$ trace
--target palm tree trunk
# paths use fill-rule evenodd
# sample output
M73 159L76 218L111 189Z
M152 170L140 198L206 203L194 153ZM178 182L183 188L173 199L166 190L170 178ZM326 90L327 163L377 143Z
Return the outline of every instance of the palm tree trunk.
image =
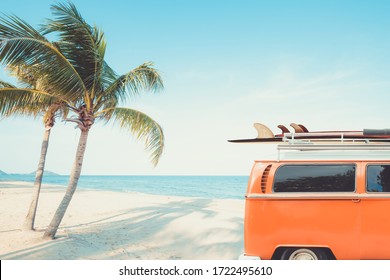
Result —
M34 230L34 225L38 202L44 170L47 151L48 150L49 140L51 129L51 127L45 129L44 135L41 148L41 153L39 162L38 167L36 172L32 198L28 212L23 225L23 230Z
M71 200L74 193L77 187L77 185L81 172L83 160L87 142L88 134L89 130L81 130L81 133L75 159L67 189L65 194L49 226L46 230L43 236L44 239L54 239L59 226L63 218Z

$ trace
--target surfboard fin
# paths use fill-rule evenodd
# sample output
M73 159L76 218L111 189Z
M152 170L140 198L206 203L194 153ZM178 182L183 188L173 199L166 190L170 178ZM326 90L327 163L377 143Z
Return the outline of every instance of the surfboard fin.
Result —
M298 124L298 126L302 128L302 130L306 133L310 131L303 125L302 124Z
M299 125L295 123L291 123L290 126L293 127L294 131L295 129L295 133L304 133L304 131Z
M283 125L279 125L277 126L280 130L281 128L282 134L289 133L291 132L287 129L289 128L287 128Z
M254 126L257 131L258 135L257 136L258 139L269 138L274 138L275 136L271 130L266 126L260 123L254 123Z

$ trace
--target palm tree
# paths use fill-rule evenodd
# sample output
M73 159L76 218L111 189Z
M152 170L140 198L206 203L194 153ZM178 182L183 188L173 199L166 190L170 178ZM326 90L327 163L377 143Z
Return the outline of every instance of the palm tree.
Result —
M23 88L19 88L11 84L0 81L0 115L6 116L15 115L29 115L35 117L43 114L43 122L45 127L39 162L37 167L30 206L23 225L23 229L28 230L34 230L34 225L43 176L51 129L54 126L56 117L59 112L65 113L66 109L63 102L53 102L53 99L48 96L42 95L40 101L31 99L34 98L34 90L40 90L40 82L36 75L31 72L32 69L28 69L20 67L8 67L9 72L13 75L16 76L19 81L27 87ZM49 88L46 92L47 93L51 92ZM41 90L45 92L45 88ZM50 101L48 103L44 101Z
M45 128L42 142L39 163L36 171L32 197L31 200L30 206L23 225L23 229L28 230L34 230L34 226L37 209L38 203L41 187L43 175L45 167L46 158L51 130L55 123L55 119L57 111L61 108L61 104L52 104L47 110L44 117L44 124Z
M67 109L64 102L60 101L54 100L48 96L52 92L52 88L49 83L45 81L47 75L42 75L42 71L38 71L40 64L36 63L24 64L20 61L14 61L8 65L7 69L11 75L15 76L25 88L20 88L8 83L2 82L0 86L1 88L0 92L2 100L3 115L7 116L20 114L23 115L32 115L35 117L43 114L43 121L45 127L38 166L36 171L32 197L29 209L23 225L23 229L28 230L34 230L34 225L44 170L49 141L51 130L55 123L55 119L59 112L66 113ZM0 28L1 40L12 40L16 43L22 41L27 41L36 40L48 46L48 51L55 50L59 51L55 45L55 43L51 43L38 31L17 17L0 18ZM39 104L30 99L35 97L32 90L46 92L40 98ZM46 104L43 99L50 102ZM2 54L8 55L6 51Z
M157 164L162 154L164 146L164 136L161 126L149 116L139 111L128 108L119 107L120 102L125 102L130 96L138 96L144 89L156 92L164 87L160 75L151 63L145 63L122 75L117 75L107 64L104 59L106 44L103 32L96 27L92 27L86 23L74 5L70 3L64 4L59 3L51 7L56 20L47 22L46 34L55 32L60 37L54 49L44 40L25 40L26 36L35 37L30 28L26 28L27 24L23 23L23 28L17 28L16 32L7 33L0 42L0 61L7 64L16 65L20 63L29 67L39 66L35 74L45 76L44 82L53 87L53 92L58 93L49 96L60 102L64 102L69 110L73 115L65 120L76 123L81 132L75 159L66 192L49 226L44 234L44 238L54 238L60 224L75 191L81 172L84 154L86 148L89 131L95 122L99 120L116 122L121 127L129 130L139 139L145 140L146 149L150 150L153 164Z
M0 61L6 64L8 69L25 87L19 88L8 83L3 83L0 90L0 115L6 116L15 115L33 116L44 115L44 121L45 129L41 148L41 152L35 178L31 203L23 225L23 229L33 230L41 186L49 140L51 129L55 122L55 118L59 112L65 113L68 109L62 99L71 96L71 100L74 100L76 94L71 94L71 88L66 86L65 81L61 79L61 74L51 69L67 69L68 62L55 44L48 41L42 34L27 23L16 16L0 18ZM62 98L53 98L56 92Z

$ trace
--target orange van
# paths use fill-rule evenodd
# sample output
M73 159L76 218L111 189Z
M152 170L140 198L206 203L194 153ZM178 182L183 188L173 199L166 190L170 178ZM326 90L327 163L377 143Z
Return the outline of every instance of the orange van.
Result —
M332 150L336 145L321 145L321 150L312 149L305 151L297 145L283 145L287 151L279 151L278 160L255 160L247 187L244 226L244 253L239 259L273 259L292 260L307 259L311 260L324 259L390 259L390 160L389 145L348 145L337 151Z

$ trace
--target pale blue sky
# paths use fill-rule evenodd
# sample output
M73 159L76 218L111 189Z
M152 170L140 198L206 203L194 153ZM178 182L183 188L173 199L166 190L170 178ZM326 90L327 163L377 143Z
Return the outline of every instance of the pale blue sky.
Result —
M123 73L146 61L153 61L162 74L165 82L165 90L156 96L146 95L126 105L143 111L158 121L164 128L166 139L166 149L159 165L153 168L142 144L138 143L125 132L111 126L95 125L91 131L82 174L185 174L248 175L254 159L272 156L276 149L272 146L227 144L227 139L256 137L253 122L261 122L270 126L276 133L278 124L303 123L311 130L381 128L389 128L390 80L390 1L328 1L284 1L278 0L194 1L80 1L73 1L87 21L102 28L108 40L106 59L118 73ZM36 168L43 128L40 122L26 119L9 119L0 122L0 169L9 172L31 172ZM46 169L67 175L71 168L79 133L72 125L59 122L53 129ZM6 14L14 14L36 26L50 15L50 6L54 1L14 1L2 0L0 11ZM0 78L8 80L0 68Z

